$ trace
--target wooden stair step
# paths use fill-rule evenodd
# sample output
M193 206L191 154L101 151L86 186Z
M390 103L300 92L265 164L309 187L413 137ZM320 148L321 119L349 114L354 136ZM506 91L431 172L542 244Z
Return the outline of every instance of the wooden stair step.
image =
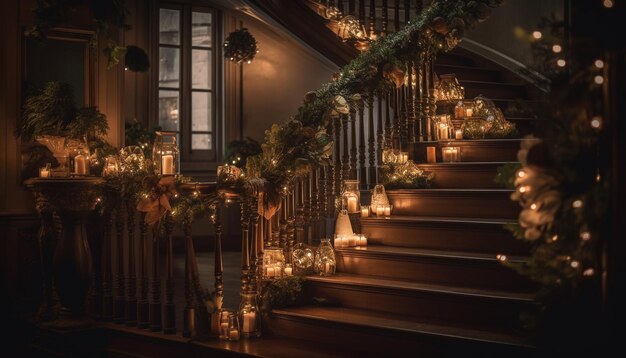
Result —
M435 66L440 65L449 65L464 66L469 67L476 66L474 60L466 56L452 52L442 53L437 56Z
M455 74L458 80L484 81L491 82L500 81L502 77L500 72L496 70L487 68L472 66L442 64L435 62L435 71L439 76L445 74Z
M422 249L376 245L370 245L365 247L347 248L336 249L337 257L337 271L343 273L354 274L416 282L440 284L465 285L469 287L499 289L522 292L530 292L538 290L536 284L499 262L494 255L488 254ZM508 257L509 262L519 263L527 260L522 257Z
M499 219L454 218L402 216L393 215L387 218L371 217L361 219L362 232L368 237L368 242L372 244L427 249L486 253L496 255L502 253L509 255L515 255L524 256L528 254L529 247L528 243L515 239L511 233L502 226L515 221Z
M439 189L443 188L466 189L474 188L477 189L494 189L501 188L494 180L497 174L497 169L502 166L511 162L455 162L451 163L422 163L418 165L421 169L435 174L435 180L433 181L432 188Z
M474 325L488 329L500 329L510 331L520 328L519 316L520 312L531 309L535 306L534 294L499 290L489 290L460 286L442 285L395 280L367 276L339 273L333 276L310 276L305 279L304 290L307 297L323 298L332 303L344 307L370 310L379 312L403 315L417 319L434 319L454 323Z
M481 218L516 219L519 215L520 207L518 203L511 200L510 196L513 191L506 189L401 189L397 190L387 190L387 195L390 203L393 207L393 214L403 216L425 216L448 217Z
M459 82L465 89L465 98L474 98L480 95L489 98L499 98L508 99L527 98L527 93L524 85L515 83L500 82L478 81L470 80L459 78Z
M307 306L282 309L274 309L267 325L272 334L294 338L313 340L324 346L339 341L346 347L353 347L355 351L370 356L374 354L391 354L420 352L421 356L440 356L453 353L485 352L494 353L528 353L534 350L526 338L511 334L485 331L426 320L417 322L400 315L387 314L364 310L339 307L328 307Z
M426 147L433 146L437 148L437 162L442 162L441 147L459 147L460 153L460 162L513 162L517 161L517 153L520 147L521 139L481 139L471 140L466 139L462 140L434 141L427 141L415 143L410 149L413 154L412 158L420 163L426 163Z

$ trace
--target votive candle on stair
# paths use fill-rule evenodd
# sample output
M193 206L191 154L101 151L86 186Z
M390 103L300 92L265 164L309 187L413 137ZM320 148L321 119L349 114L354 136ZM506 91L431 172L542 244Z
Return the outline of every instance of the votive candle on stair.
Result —
M364 218L369 217L370 215L370 206L362 206L361 209L361 217Z
M379 216L383 216L384 214L384 209L383 205L378 205L376 208L376 214L377 218Z
M427 163L436 163L436 147L432 146L429 146L425 149L427 149Z
M463 131L461 129L457 129L456 131L455 129L455 139L458 140L462 140L463 138Z
M443 147L442 150L442 157L444 162L458 162L459 160L459 156L460 148L458 147Z
M392 206L393 205L383 205L384 211L384 216L388 217L391 216Z

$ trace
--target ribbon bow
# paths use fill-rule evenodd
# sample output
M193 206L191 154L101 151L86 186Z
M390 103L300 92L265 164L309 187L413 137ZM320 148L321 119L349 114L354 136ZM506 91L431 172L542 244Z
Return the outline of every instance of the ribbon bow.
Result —
M151 192L148 197L139 201L136 209L142 212L146 212L145 221L149 226L159 222L165 213L172 210L169 199L177 193L174 186L174 176L168 176L166 177L162 177L159 181L151 190Z

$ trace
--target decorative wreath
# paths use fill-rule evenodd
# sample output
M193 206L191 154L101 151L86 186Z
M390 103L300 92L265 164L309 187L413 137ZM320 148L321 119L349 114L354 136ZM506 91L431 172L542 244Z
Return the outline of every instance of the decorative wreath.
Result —
M256 39L250 34L246 28L242 28L230 33L224 43L224 54L226 58L238 64L244 62L250 63L254 58L257 52L258 52Z

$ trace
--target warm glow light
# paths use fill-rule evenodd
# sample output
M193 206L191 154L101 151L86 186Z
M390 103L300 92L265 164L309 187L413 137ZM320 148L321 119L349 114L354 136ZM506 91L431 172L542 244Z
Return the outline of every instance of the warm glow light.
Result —
M596 271L592 268L589 268L587 269L583 272L584 277L585 276L593 276L595 272Z
M614 0L604 0L603 2L603 6L606 8L612 8L614 5Z
M594 65L599 69L605 68L604 67L604 61L600 59L598 59L594 61Z
M558 59L556 63L557 65L557 66L561 67L565 67L567 63L566 62L564 59Z
M524 193L530 190L531 189L527 186L522 186L519 188L519 192L522 193Z
M521 170L519 171L518 172L518 177L522 178L526 176L526 172L522 170Z
M599 85L603 84L604 82L604 77L600 75L598 75L594 77L594 82Z
M601 117L597 116L594 116L591 121L590 123L591 127L595 128L597 129L601 127Z
M193 196L196 197L200 194L199 191L197 191L197 190L193 192Z
M576 200L572 203L572 207L575 208L581 208L583 206L583 202L580 200Z
M572 268L578 268L580 264L578 261L572 261L570 264Z
M532 211L533 210L537 210L538 207L536 203L532 203L530 207Z
M532 34L533 37L538 40L539 39L541 39L543 35L540 31L534 31Z
M560 45L556 44L552 46L552 51L555 53L560 53L562 51L562 47Z
M580 238L584 241L586 241L590 239L591 239L591 235L590 232L585 231L580 234Z
M558 235L554 235L553 237L552 235L551 241L555 242L556 241L558 240Z
M507 260L507 256L502 254L498 254L496 257L499 261L504 262Z

